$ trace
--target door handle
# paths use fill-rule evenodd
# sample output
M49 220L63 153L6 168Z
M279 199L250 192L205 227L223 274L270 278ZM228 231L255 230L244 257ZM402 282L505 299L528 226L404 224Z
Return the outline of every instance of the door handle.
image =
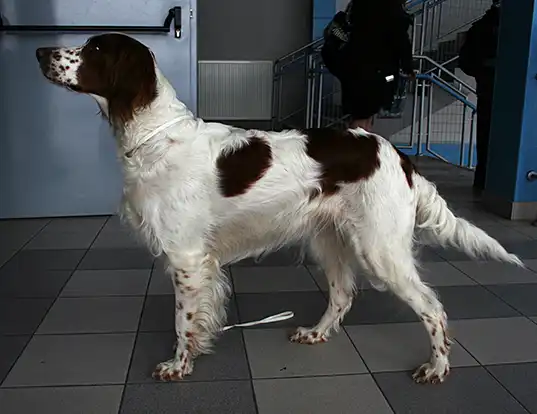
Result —
M113 32L158 34L160 33L164 34L169 33L173 21L174 38L181 38L182 34L181 7L176 6L170 9L162 26L110 26L88 25L79 25L75 26L71 25L6 25L0 15L0 34L4 33L8 34L30 32L55 33L94 33L111 31Z

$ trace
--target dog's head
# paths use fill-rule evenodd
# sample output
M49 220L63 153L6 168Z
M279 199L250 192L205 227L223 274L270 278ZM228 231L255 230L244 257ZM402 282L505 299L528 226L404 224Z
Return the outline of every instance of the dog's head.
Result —
M150 104L155 98L157 94L157 81L154 58L150 50L144 45L131 37L120 34L110 33L95 36L89 39L85 45L78 47L49 47L37 49L36 54L42 73L52 82L78 92L93 95L99 101L111 123L126 123L132 119L136 111Z

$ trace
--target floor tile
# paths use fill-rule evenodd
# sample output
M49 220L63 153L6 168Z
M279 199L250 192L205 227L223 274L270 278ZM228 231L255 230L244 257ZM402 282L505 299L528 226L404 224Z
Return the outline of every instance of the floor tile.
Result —
M149 269L129 270L80 270L75 272L63 290L60 296L69 297L98 296L128 296L145 295L151 272Z
M529 269L535 272L537 272L537 260L535 259L531 259L529 260L525 260L524 262Z
M496 379L502 383L513 396L527 409L532 413L537 413L537 363L523 364L503 365L486 367Z
M0 385L28 342L30 336L0 336Z
M515 242L503 243L506 250L517 255L522 259L537 259L537 240L532 240L530 241L519 242Z
M71 385L116 384L123 384L126 377L135 335L131 334L102 334L98 335L64 335L34 336L4 382L3 387L30 386Z
M37 334L57 334L127 332L136 332L138 325L143 303L143 297L112 297L110 298L59 298L55 303L37 330Z
M174 288L171 279L171 277L167 274L162 266L155 264L155 265L152 271L151 278L148 290L148 295L174 295Z
M38 250L71 249L86 249L90 247L96 236L96 232L81 232L77 231L63 232L50 232L42 231L27 244L23 249Z
M25 270L74 270L77 266L86 252L85 250L23 250L16 254L4 267L11 271L16 269Z
M168 331L173 331L175 328L175 299L174 295L160 295L158 296L148 296L145 303L140 326L140 331L145 332ZM232 297L228 303L228 312L227 310L228 319L227 324L236 324L238 321L237 310L234 299Z
M519 241L523 241L532 240L529 236L512 228L505 226L501 224L484 224L479 226L479 227L489 235L497 240L501 243L506 242Z
M272 266L260 267L235 266L232 270L232 274L235 293L256 293L279 292L308 291L317 291L318 288L313 278L304 266L296 267L291 266L285 267Z
M72 270L34 270L14 269L10 270L6 269L5 271L0 270L0 297L23 298L36 298L57 297L63 287L71 276Z
M475 261L456 261L451 264L479 283L484 285L497 284L524 283L537 283L537 273L509 264L495 262Z
M285 329L255 329L253 330L243 330L245 342L253 378L271 378L313 376L343 374L357 374L367 372L365 365L346 334L342 331L331 338L328 342L312 346L292 343L288 340L289 332Z
M462 287L456 286L442 287L436 289L439 295L440 300L444 306L449 319L469 319L519 316L518 312L481 286L466 286Z
M107 216L94 217L89 216L87 217L77 217L55 218L50 221L43 230L44 233L61 233L68 232L91 233L97 234L108 220Z
M489 289L510 305L522 313L527 316L537 316L537 284L518 284L516 285L497 285L489 286Z
M407 373L388 373L374 374L375 378L383 393L397 414L474 414L483 413L506 414L527 414L525 409L482 367L472 367L470 368L456 368L452 370L450 375L446 382L439 386L415 384Z
M380 292L373 289L369 289L357 293L350 311L345 317L343 322L345 325L370 324L408 322L414 322L419 320L414 311L399 299L389 292Z
M431 262L443 262L444 260L438 253L435 249L427 246L423 246L418 249L417 256L417 258L420 263Z
M18 250L9 248L8 249L0 248L0 267L1 267L6 263L16 254Z
M43 319L54 300L53 298L27 299L10 299L4 298L0 300L0 335L16 335L33 334Z
M128 248L132 249L143 248L143 243L138 240L137 239L130 230L126 229L109 230L105 227L98 235L91 247L93 249L121 249Z
M450 330L458 342L462 345L482 364L504 364L537 361L537 326L524 317L514 318L486 319L477 320L451 321Z
M45 227L50 220L48 219L18 219L16 220L0 220L0 250L5 251L16 251L21 248Z
M315 324L319 321L327 306L327 302L321 292L283 292L277 293L241 294L237 295L238 312L241 322L247 322L262 319L266 317L286 311L290 311L294 312L294 318L269 325L274 328L281 327L309 326Z
M26 414L36 412L36 407L39 407L38 412L42 414L54 413L55 414L73 414L73 407L76 407L76 414L117 414L121 401L123 386L96 386L92 387L55 387L20 389L0 389L0 406L2 406L2 414Z
M447 262L427 262L421 264L420 274L422 278L422 280L432 286L454 286L473 285L477 283L471 279L458 269Z
M224 413L243 414L257 414L250 381L226 381L220 382L180 383L127 385L120 414L170 413L174 412L204 414Z
M128 269L151 269L153 265L154 259L150 254L150 253L143 249L90 249L79 266L79 269L84 270L105 270Z
M409 371L413 370L428 360L430 356L430 341L422 323L402 323L400 324L368 325L350 326L345 328L371 372L394 371ZM451 349L450 361L452 367L469 366L479 365L476 360L455 341Z
M528 222L524 222L523 224L521 223L516 225L515 228L518 231L528 236L533 239L537 239L537 226L533 226Z
M215 343L214 353L198 357L195 361L193 374L187 377L183 381L208 381L249 379L250 375L242 335L240 330L225 332ZM134 354L130 369L128 380L131 383L154 383L151 374L158 363L169 359L173 357L172 347L175 341L175 334L171 332L159 332L155 333L140 333L136 341Z
M303 413L314 414L337 413L384 414L389 414L393 413L385 399L372 379L369 375L353 375L348 376L313 378L298 378L267 380L254 380L254 387L260 414L294 414Z

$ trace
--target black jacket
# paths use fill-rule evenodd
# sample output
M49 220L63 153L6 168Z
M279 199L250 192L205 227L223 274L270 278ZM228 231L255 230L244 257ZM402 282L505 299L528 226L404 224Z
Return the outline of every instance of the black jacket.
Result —
M498 43L498 34L500 15L500 9L499 5L493 5L485 14L482 18L475 22L466 34L465 40L459 54L459 66L462 71L468 75L474 77L494 71L495 61Z
M348 58L354 70L379 70L383 72L395 74L400 70L406 73L411 73L413 69L412 47L408 31L413 22L411 17L397 0L354 0L351 12L352 29L348 49Z

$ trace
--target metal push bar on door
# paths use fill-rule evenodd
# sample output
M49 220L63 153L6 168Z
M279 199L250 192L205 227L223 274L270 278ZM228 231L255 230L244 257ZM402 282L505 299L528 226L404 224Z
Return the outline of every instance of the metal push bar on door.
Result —
M169 33L173 21L174 34L175 38L181 38L182 34L182 19L181 7L172 7L169 11L162 26L108 26L86 25L5 25L0 15L0 33L12 34L17 33L39 32L52 33L81 33L104 32L144 33L148 34Z

